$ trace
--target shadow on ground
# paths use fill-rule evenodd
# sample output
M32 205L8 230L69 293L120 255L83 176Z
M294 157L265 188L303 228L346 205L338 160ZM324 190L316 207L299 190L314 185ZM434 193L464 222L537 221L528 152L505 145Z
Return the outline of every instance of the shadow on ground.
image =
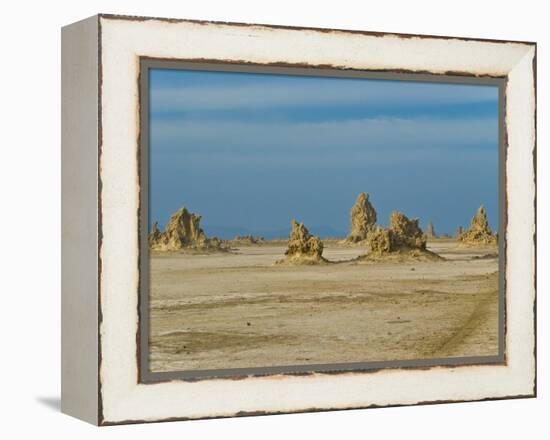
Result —
M37 396L36 401L52 411L59 412L61 411L61 401L60 397L55 396L57 397L38 397Z

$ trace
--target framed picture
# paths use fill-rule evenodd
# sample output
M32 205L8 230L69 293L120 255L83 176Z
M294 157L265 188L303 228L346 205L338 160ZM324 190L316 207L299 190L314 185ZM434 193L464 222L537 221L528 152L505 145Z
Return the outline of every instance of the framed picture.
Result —
M98 425L528 397L536 396L535 272L536 202L536 47L535 43L102 15L64 27L62 34L62 269L62 411Z

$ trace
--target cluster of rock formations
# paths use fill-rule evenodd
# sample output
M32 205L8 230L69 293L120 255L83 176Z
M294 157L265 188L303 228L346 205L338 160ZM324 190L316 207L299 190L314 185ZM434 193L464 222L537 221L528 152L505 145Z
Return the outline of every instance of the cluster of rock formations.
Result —
M201 216L190 212L184 207L173 214L166 226L164 231L160 231L157 222L153 225L152 230L149 236L149 247L153 250L168 251L191 250L223 250L222 241L217 238L208 238L200 226Z
M493 245L497 243L497 236L493 234L489 226L485 209L482 204L472 219L470 227L466 230L461 232L457 239L461 244L468 245Z
M328 262L322 257L323 249L323 243L319 237L311 235L303 223L299 223L292 219L291 226L292 226L288 241L288 246L285 253L286 258L277 262L280 264L315 264Z
M360 193L350 213L351 221L351 232L347 239L348 242L364 244L369 251L369 255L380 257L387 255L398 253L402 254L411 251L416 251L416 253L429 253L426 249L426 236L420 228L418 219L409 219L405 214L396 211L391 214L389 227L385 228L376 224L377 220L377 214L369 199L368 193ZM430 233L435 236L432 223Z
M237 235L231 240L229 241L233 244L251 244L249 245L257 244L261 244L265 242L265 241L264 237L259 237L251 235Z
M425 234L420 227L418 219L410 219L403 213L397 211L391 212L388 228L377 225L377 213L370 201L368 193L360 193L350 212L351 231L345 242L363 244L369 252L361 258L374 259L397 256L402 257L441 259L441 257L426 249L427 239L437 237L433 224L429 221ZM201 216L190 212L184 207L172 215L164 231L160 230L157 222L153 225L149 238L149 249L163 251L196 250L201 251L221 251L228 250L227 244L260 244L264 242L263 238L250 235L236 236L234 240L224 242L216 237L208 238L200 226ZM279 261L280 264L316 264L329 262L323 256L323 243L319 237L311 235L305 225L292 219L285 259ZM492 232L489 226L485 209L481 206L472 220L470 227L466 231L459 227L455 236L459 243L467 245L492 245L497 243L497 237Z
M367 259L376 258L393 257L397 255L401 258L405 257L439 259L440 257L426 249L427 237L420 228L418 219L409 219L405 214L396 211L391 214L389 227L385 228L376 224L377 218L376 212L370 201L367 193L360 193L351 211L351 232L346 241L352 243L359 243L366 246L368 253L362 257ZM322 257L323 243L319 238L312 236L304 225L293 220L285 258L282 262L294 264L314 264L328 261Z

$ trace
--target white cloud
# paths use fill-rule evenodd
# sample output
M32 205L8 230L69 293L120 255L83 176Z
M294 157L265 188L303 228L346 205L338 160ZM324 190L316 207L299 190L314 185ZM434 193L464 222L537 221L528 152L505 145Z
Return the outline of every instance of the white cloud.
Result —
M369 82L362 81L360 86L357 81L344 81L340 83L324 84L314 81L309 82L302 80L298 82L265 82L265 84L200 86L186 87L179 86L174 88L160 87L152 89L151 104L155 111L164 112L193 111L245 110L288 107L330 106L361 104L383 106L393 106L397 105L412 106L496 102L498 95L496 87L483 87L472 85L457 85L425 83L373 81Z
M340 147L348 153L355 151L369 151L381 155L385 155L385 149L390 148L392 156L397 151L412 151L416 153L427 150L444 150L450 147L463 147L485 145L496 145L498 137L498 122L497 118L452 119L418 118L414 119L394 118L368 118L351 120L315 122L279 122L275 123L226 121L160 120L153 121L151 125L152 145L156 153L209 154L222 154L238 152L242 154L266 154L275 147L288 153L310 153L324 149L337 151Z

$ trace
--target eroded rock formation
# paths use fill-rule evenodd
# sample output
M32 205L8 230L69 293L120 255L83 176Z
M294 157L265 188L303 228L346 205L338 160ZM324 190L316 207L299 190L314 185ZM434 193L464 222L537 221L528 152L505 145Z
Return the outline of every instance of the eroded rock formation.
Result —
M436 234L434 226L432 222L430 221L427 226L426 231L426 236L429 238L437 238L437 234Z
M458 239L462 244L469 245L491 245L497 243L497 237L492 232L489 226L485 209L482 204L478 210L472 220L469 228L461 233Z
M229 243L236 245L254 245L266 243L264 237L259 236L247 235L237 235L234 239L230 240L229 239Z
M379 226L368 233L367 240L368 245L370 253L381 254L391 253L392 249L391 234L389 229Z
M302 264L316 264L326 262L326 260L322 257L323 249L323 244L319 237L312 236L304 225L303 223L299 223L292 219L292 228L289 236L287 249L285 253L286 257L285 259L278 262L279 263Z
M152 229L149 236L149 246L151 247L160 241L162 234L158 226L158 222L155 222L152 227Z
M397 249L401 248L412 249L426 249L426 238L419 226L419 219L409 219L404 213L393 211L390 217L390 224L389 228L391 233L393 248Z
M190 212L184 207L173 214L167 224L164 231L160 231L157 223L155 223L149 236L149 245L152 250L175 251L185 249L207 250L221 249L221 241L216 238L207 238L200 226L201 216Z
M369 201L369 195L363 192L359 194L354 205L351 210L350 214L351 226L351 232L347 239L349 242L359 242L365 240L369 232L375 229L375 225L377 220L377 215L375 209Z
M368 259L374 259L399 256L405 258L415 258L442 259L438 255L426 249L426 236L420 228L418 219L410 219L402 213L396 211L391 214L389 228L384 228L379 226L369 232L367 239L367 246L369 251L366 257Z

